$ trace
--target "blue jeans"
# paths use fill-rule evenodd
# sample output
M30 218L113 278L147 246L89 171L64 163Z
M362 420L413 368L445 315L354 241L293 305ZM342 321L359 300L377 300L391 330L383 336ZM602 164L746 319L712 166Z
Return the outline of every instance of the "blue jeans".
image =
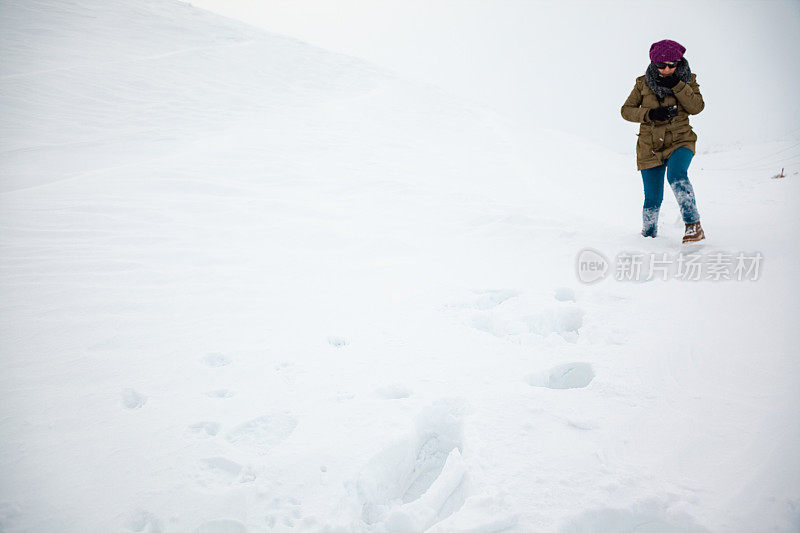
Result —
M694 191L688 177L688 168L694 155L692 151L685 147L680 147L673 152L664 164L641 171L644 187L643 224L642 235L655 237L657 230L657 225L660 206L663 200L664 182L665 172L678 204L685 224L697 223L700 217L697 209Z

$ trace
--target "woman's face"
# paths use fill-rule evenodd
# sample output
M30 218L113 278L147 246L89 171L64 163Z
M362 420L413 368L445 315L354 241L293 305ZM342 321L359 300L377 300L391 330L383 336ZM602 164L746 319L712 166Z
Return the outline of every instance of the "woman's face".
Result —
M673 62L669 63L655 63L661 76L668 76L674 73L677 67L677 62Z

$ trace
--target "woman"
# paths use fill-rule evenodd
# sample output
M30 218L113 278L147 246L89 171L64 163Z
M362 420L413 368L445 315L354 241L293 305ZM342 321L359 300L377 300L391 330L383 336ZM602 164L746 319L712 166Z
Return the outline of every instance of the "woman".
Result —
M652 44L649 54L651 62L644 75L637 78L633 89L620 111L625 120L640 123L637 146L637 166L642 175L644 186L643 225L642 236L656 237L659 211L662 202L665 173L679 205L685 226L684 243L696 242L705 238L699 219L693 188L689 181L687 171L695 150L696 135L689 124L689 115L701 113L705 105L697 83L684 54L685 48L675 41L663 40Z

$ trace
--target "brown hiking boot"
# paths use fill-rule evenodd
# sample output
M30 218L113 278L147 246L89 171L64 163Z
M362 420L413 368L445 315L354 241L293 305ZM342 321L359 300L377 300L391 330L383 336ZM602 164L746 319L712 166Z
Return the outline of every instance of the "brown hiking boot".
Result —
M705 237L704 232L701 226L699 221L691 224L686 224L685 229L685 233L683 237L682 243L691 243L700 241L706 238Z

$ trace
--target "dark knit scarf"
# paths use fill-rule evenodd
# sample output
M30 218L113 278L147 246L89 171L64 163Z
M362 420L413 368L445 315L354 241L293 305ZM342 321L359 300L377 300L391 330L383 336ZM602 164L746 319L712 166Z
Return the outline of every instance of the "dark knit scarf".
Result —
M657 80L661 77L655 64L651 62L648 67L645 74L647 84L660 100L669 95L673 94L672 89L658 85ZM674 74L678 79L687 83L691 82L691 71L688 62L686 58L682 58L679 63L674 73Z

